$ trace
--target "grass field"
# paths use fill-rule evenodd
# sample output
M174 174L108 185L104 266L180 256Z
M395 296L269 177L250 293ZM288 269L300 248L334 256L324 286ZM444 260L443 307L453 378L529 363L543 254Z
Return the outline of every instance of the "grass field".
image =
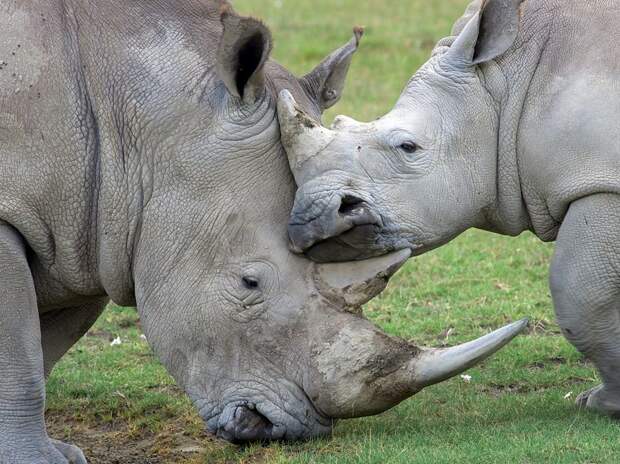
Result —
M157 362L140 334L138 317L133 309L110 307L92 331L58 366L48 383L48 422L53 436L71 440L82 446L92 463L393 463L616 463L620 454L620 423L575 409L573 401L577 393L598 383L596 372L562 337L556 325L547 285L547 269L553 249L527 234L512 240L473 230L444 248L411 261L396 277L386 293L368 306L366 313L389 332L429 345L453 344L477 336L505 323L526 316L531 317L531 330L489 361L470 371L471 382L458 378L428 389L383 415L339 423L331 438L301 444L237 447L220 442L204 434L202 423L187 400ZM428 56L436 40L446 34L467 3L462 0L234 0L236 10L263 18L270 26L276 39L274 57L300 75L307 71L329 51L349 39L353 24L366 25L366 37L353 65L345 97L335 110L368 120L387 111L412 73ZM119 336L122 344L111 347L110 342Z

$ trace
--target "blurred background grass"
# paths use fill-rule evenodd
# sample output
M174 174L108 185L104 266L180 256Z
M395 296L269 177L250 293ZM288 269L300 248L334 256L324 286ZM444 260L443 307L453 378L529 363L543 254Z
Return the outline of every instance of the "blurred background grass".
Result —
M445 247L411 261L394 279L388 290L366 308L366 314L389 332L432 346L461 342L524 316L531 317L531 330L491 359L469 372L471 382L457 378L424 391L389 412L376 417L342 422L336 427L333 438L298 444L277 444L239 448L209 438L191 405L158 363L140 334L135 310L111 306L92 331L58 366L48 384L48 422L55 437L76 440L95 464L122 455L118 462L129 463L420 463L616 463L620 454L620 427L617 422L575 409L572 401L579 392L598 383L595 370L562 338L556 325L547 284L551 245L544 245L528 233L518 238L506 238L472 230ZM436 41L449 33L452 24L460 15L468 2L461 0L234 0L236 10L262 18L272 29L275 40L274 58L300 76L309 71L328 53L349 39L353 25L365 25L366 33L352 67L344 99L324 118L328 122L339 112L367 121L387 112L414 71L427 59ZM110 341L119 336L123 344L110 347Z

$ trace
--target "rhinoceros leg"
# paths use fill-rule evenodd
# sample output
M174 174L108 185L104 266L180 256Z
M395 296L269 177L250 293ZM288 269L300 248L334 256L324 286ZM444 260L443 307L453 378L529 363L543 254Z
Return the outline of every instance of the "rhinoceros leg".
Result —
M67 464L68 460L57 449L48 438L44 421L45 387L39 316L33 279L28 265L24 243L20 235L11 227L0 221L0 464Z
M54 311L43 315L40 319L44 364L45 377L47 378L55 365L62 357L94 324L105 308L108 298L102 299L86 304ZM58 451L62 453L70 464L87 464L86 458L80 449L74 446L52 439L51 441Z
M578 399L578 404L614 416L620 416L620 196L612 194L598 194L578 200L571 205L559 232L555 256L551 270L551 288L558 321L567 339L581 352L594 362L603 381L601 386L583 393Z
M61 358L92 326L101 314L107 302L107 299L101 298L96 301L82 305L59 310L48 313L41 316L40 321L44 362L44 367L45 377L47 378L54 366Z
M102 312L108 300L103 298L87 304L54 311L41 316L40 321L45 377L47 378L54 366L69 349L91 328ZM67 459L70 464L88 464L80 448L55 440L51 440L52 445Z

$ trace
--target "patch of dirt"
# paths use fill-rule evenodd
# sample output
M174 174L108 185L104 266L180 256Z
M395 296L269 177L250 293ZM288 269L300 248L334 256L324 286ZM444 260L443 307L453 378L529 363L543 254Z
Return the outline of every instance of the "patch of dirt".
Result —
M550 366L556 366L569 364L569 362L566 358L559 356L555 357L551 357L541 361L535 362L527 366L530 369L537 370L541 370L549 367ZM594 365L587 358L582 358L570 363L584 367L593 367Z
M85 424L53 413L47 415L47 423L49 435L54 438L74 444L82 449L90 464L175 464L185 462L200 455L204 450L207 443L216 440L205 435L199 439L191 437L183 430L181 423L168 424L166 429L156 434L146 431L129 430L125 424L109 424L95 425Z
M110 332L103 330L98 330L92 329L86 333L86 337L99 338L105 339L106 340L111 341L115 338L113 334Z
M513 384L492 384L481 386L477 389L477 391L497 397L508 394L517 394L540 393L556 388L555 386L539 386L527 384L520 384L517 383ZM584 384L592 381L591 380L578 377L570 377L564 380L571 384Z

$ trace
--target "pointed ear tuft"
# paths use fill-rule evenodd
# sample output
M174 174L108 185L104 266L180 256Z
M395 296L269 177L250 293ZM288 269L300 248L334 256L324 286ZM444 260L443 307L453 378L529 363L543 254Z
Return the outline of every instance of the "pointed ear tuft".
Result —
M332 53L319 64L314 70L303 77L301 81L308 93L311 99L315 101L321 112L329 108L338 102L342 95L346 78L353 56L357 50L364 32L362 27L358 26L353 29L354 34L351 40L346 44Z
M231 5L227 3L223 3L220 8L220 18L225 15L233 13L232 7Z
M353 30L355 39L356 39L356 46L359 47L359 44L364 34L365 30L363 26L355 26Z
M229 5L225 4L220 11L223 30L222 36L218 50L217 69L219 74L230 94L250 102L255 100L265 88L264 66L269 57L272 47L271 33L261 21L251 18L238 16Z

